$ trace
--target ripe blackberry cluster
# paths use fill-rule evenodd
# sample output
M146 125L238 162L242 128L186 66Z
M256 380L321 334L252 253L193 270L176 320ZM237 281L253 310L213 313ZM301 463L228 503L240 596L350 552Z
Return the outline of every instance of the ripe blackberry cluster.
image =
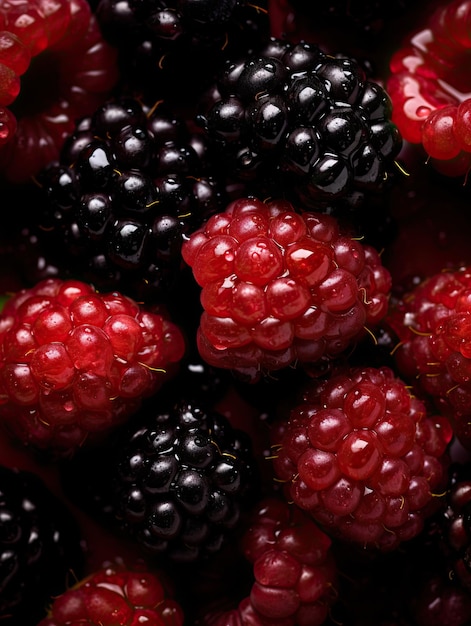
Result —
M391 103L385 90L378 84L367 79L361 66L354 59L333 57L324 53L317 45L310 43L293 44L273 37L268 44L256 54L228 65L201 106L198 120L226 163L228 171L237 179L268 183L268 195L276 195L274 190L281 189L291 200L298 199L307 207L315 208L336 204L359 205L366 193L380 190L394 170L393 162L402 144L398 130L391 120Z
M214 76L228 58L233 58L247 53L260 45L269 35L269 24L266 0L255 3L244 0L215 1L211 0L161 0L157 2L150 0L100 0L97 5L96 14L105 39L118 48L122 79L128 88L145 93L158 93L175 102L181 99L190 102L209 85Z
M97 451L96 455L79 455L63 467L65 489L70 495L84 506L98 513L104 522L120 530L134 541L145 554L166 559L174 563L195 563L218 552L223 544L241 523L241 514L248 507L257 491L258 473L249 437L241 430L232 427L226 417L214 411L208 411L202 403L181 399L165 410L157 403L148 403L124 430Z
M44 615L48 605L54 596L63 593L69 584L82 575L84 564L78 524L64 504L51 492L44 481L31 472L0 466L0 622L6 626L35 626Z
M180 251L184 236L200 225L203 220L222 207L225 195L222 185L212 177L205 142L200 133L190 131L187 124L160 105L150 110L135 99L119 98L109 101L97 109L92 116L81 119L77 124L74 133L67 138L58 164L54 162L37 176L41 189L40 203L22 233L20 244L23 248L25 273L32 283L49 275L78 278L93 283L99 290L119 290L140 301L160 301L176 288L182 265Z

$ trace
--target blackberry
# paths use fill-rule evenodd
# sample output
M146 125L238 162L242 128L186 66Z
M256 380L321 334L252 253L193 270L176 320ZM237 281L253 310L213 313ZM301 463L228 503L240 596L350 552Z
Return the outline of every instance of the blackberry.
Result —
M78 122L74 133L67 138L59 161L51 164L41 172L38 181L41 186L40 204L23 231L21 240L26 278L31 282L53 275L76 278L92 283L101 290L119 290L140 301L158 301L174 287L182 264L180 253L182 238L222 205L225 194L218 182L209 173L209 156L200 132L190 130L188 123L161 106L151 110L136 100L122 97L109 101L95 111L93 115Z
M187 103L209 85L214 75L223 65L226 59L246 53L260 46L259 41L269 38L269 22L266 0L255 3L244 0L145 0L99 0L96 14L105 39L118 48L119 54L119 64L126 88L149 94L157 87L164 97L176 103L183 101Z
M254 195L294 194L287 200L300 201L310 208L342 204L358 207L366 194L381 190L393 171L392 164L403 143L396 127L391 121L391 105L388 95L380 85L366 78L364 70L354 59L333 57L324 53L317 45L303 42L295 44L272 38L259 53L228 64L205 99L201 101L197 119L235 179L247 181L264 181L267 185Z
M232 427L227 418L214 411L208 411L202 404L181 399L166 410L148 404L130 426L115 436L108 446L101 446L94 455L79 456L64 465L63 471L65 490L72 495L80 506L87 509L100 520L130 538L148 555L166 558L169 563L194 563L218 552L230 534L237 529L242 513L252 500L258 481L256 467L249 437L245 432Z
M70 576L80 576L84 565L78 526L67 508L49 489L39 476L27 471L0 466L0 622L6 626L35 626L40 618L45 616L47 606L54 596L65 591Z

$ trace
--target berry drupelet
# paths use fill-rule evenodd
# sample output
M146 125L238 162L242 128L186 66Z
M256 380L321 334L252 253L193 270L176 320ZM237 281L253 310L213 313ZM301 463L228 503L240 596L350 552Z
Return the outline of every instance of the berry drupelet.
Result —
M380 190L394 170L393 162L402 144L398 130L391 120L391 103L387 94L380 85L367 79L362 68L354 59L329 56L316 45L309 43L293 44L273 38L259 53L228 64L201 105L197 120L216 147L234 178L259 184L266 181L272 197L276 188L299 199L308 207L316 208L333 204L360 205L365 194Z
M92 282L100 290L116 289L139 301L152 302L160 301L177 288L182 264L180 252L183 237L201 224L203 220L223 206L224 192L221 185L210 175L209 155L200 133L192 133L186 123L160 104L151 110L132 98L117 98L104 103L90 116L79 120L73 134L66 139L59 162L46 167L38 177L42 201L25 226L21 239L25 271L30 281L36 281L51 273Z
M214 215L184 243L182 250L184 260L191 266L195 280L201 287L202 314L197 338L200 355L211 365L236 371L254 381L266 372L282 369L295 362L312 363L344 353L365 331L365 326L374 326L387 314L390 277L375 249L341 233L338 222L328 214L309 212L297 213L288 201L276 200L265 203L253 197L236 199L221 213Z
M46 608L54 596L63 593L73 578L81 577L84 566L79 527L76 521L61 500L52 493L40 477L31 472L0 466L0 622L6 626L35 626L45 614Z
M426 279L393 301L385 323L396 332L398 341L394 354L395 364L402 376L416 388L422 396L427 396L432 399L438 410L450 419L455 433L465 447L471 449L470 409L471 403L471 385L470 381L471 363L468 345L471 337L470 325L471 313L470 299L471 289L471 269L466 266L459 269L440 272Z
M166 588L165 581L156 570L150 571L143 562L129 567L123 561L110 564L80 580L72 587L54 599L47 615L37 626L69 626L73 624L86 624L90 626L104 626L118 624L122 626L146 625L153 626L184 626L184 613L180 605Z
M336 599L335 588L337 575L335 561L331 549L331 539L321 531L311 518L299 509L273 497L267 497L259 502L252 514L242 540L242 550L245 556L253 565L254 580L249 596L241 601L236 609L225 613L208 615L203 623L209 626L241 626L245 624L260 626L267 624L274 626L319 626L325 623L331 607Z
M244 431L232 427L227 418L213 410L207 410L203 403L181 399L181 392L174 404L148 401L129 424L119 431L93 454L78 455L63 465L64 488L78 504L104 523L134 541L146 556L164 558L168 564L191 564L199 562L216 553L239 526L242 512L249 506L258 490L258 473L250 440Z
M21 441L49 454L62 456L73 454L88 441L97 440L130 417L139 407L143 398L156 392L184 354L185 346L181 330L163 315L144 310L135 302L117 292L98 294L92 286L82 282L47 279L30 288L19 291L7 301L0 315L0 424L12 432Z
M97 22L86 0L59 0L53 3L42 0L29 0L22 2L3 2L0 11L0 27L2 31L0 63L1 86L0 91L0 179L10 183L24 183L34 176L48 163L57 157L65 137L73 130L76 118L90 113L108 97L118 78L115 50L103 40Z
M286 495L322 525L327 532L342 539L387 550L396 549L401 542L417 536L422 530L425 520L441 503L440 494L446 485L449 459L447 449L453 434L446 418L427 414L425 406L418 398L412 397L405 383L396 377L389 368L353 368L345 367L324 380L313 380L306 388L303 399L290 411L288 421L280 420L273 428L274 471L277 478L285 483Z

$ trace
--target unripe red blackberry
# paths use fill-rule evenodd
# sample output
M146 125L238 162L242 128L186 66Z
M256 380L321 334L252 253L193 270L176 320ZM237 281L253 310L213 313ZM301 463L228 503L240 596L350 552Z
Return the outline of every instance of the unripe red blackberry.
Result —
M201 356L211 365L236 370L255 380L262 373L283 368L295 362L312 363L344 353L365 331L364 327L376 325L387 313L390 278L376 250L341 232L338 222L329 215L311 212L297 213L291 204L283 200L265 202L249 197L233 201L223 213L215 214L183 244L182 251L184 260L191 266L195 280L200 285L203 310L197 339Z
M336 592L337 576L336 564L331 548L331 540L309 516L297 507L272 497L266 497L260 501L253 511L242 539L241 548L246 558L253 566L253 582L249 595L238 603L237 608L224 612L214 612L206 616L202 622L206 626L240 626L247 624L262 626L269 624L275 626L319 626L325 623L331 608L337 598Z
M428 415L424 404L417 397L412 397L405 383L396 377L390 368L346 368L324 380L314 381L307 388L301 402L290 411L288 422L278 422L273 431L274 469L277 478L285 483L287 497L312 515L328 532L343 539L388 550L395 548L403 541L413 538L421 532L425 519L441 504L440 496L446 484L448 460L447 447L453 434L446 418Z
M471 353L468 348L471 338L470 324L471 316L471 269L465 266L457 270L438 273L424 280L395 301L388 314L386 322L396 333L398 341L394 354L395 363L402 376L418 389L420 393L429 396L441 412L450 418L455 433L464 446L471 449L470 413L471 399Z
M147 311L132 300L116 292L101 295L88 283L47 279L30 288L19 291L7 301L0 315L0 424L25 443L52 454L65 455L72 454L85 444L99 439L130 417L140 406L144 398L156 392L184 354L185 344L180 329L163 315Z

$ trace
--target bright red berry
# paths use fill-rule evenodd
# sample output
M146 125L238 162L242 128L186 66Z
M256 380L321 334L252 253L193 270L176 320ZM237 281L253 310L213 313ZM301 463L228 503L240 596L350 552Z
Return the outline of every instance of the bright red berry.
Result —
M301 508L307 511L329 532L344 539L389 550L396 547L403 541L416 536L422 530L424 519L441 500L437 497L446 482L447 447L453 433L446 419L438 416L428 416L424 405L418 398L412 397L405 383L395 377L390 368L345 368L324 381L313 380L306 390L302 402L291 410L288 422L276 425L273 436L274 470L278 479L285 482L287 495Z
M201 287L201 301L204 308L198 334L198 344L201 355L211 365L240 371L255 379L263 371L280 369L294 362L314 362L343 352L365 332L365 327L377 324L386 315L391 276L382 265L376 250L341 232L339 224L332 216L313 212L297 213L291 204L283 200L265 203L253 198L242 198L231 203L223 213L212 217L183 244L182 257L192 268L195 279Z
M142 399L154 393L167 377L166 370L181 359L185 348L182 334L178 327L162 315L143 310L135 301L119 293L99 294L87 283L72 280L46 279L32 288L20 291L7 301L0 316L0 421L27 444L61 453L72 453L87 440L101 435L126 419L139 407Z
M434 166L443 173L453 176L465 175L471 165L471 101L469 97L470 87L468 67L471 41L468 25L471 14L471 3L467 0L455 0L441 6L425 20L424 26L410 37L408 45L398 50L390 60L390 76L387 82L387 89L393 103L392 119L399 129L404 140L422 145Z

